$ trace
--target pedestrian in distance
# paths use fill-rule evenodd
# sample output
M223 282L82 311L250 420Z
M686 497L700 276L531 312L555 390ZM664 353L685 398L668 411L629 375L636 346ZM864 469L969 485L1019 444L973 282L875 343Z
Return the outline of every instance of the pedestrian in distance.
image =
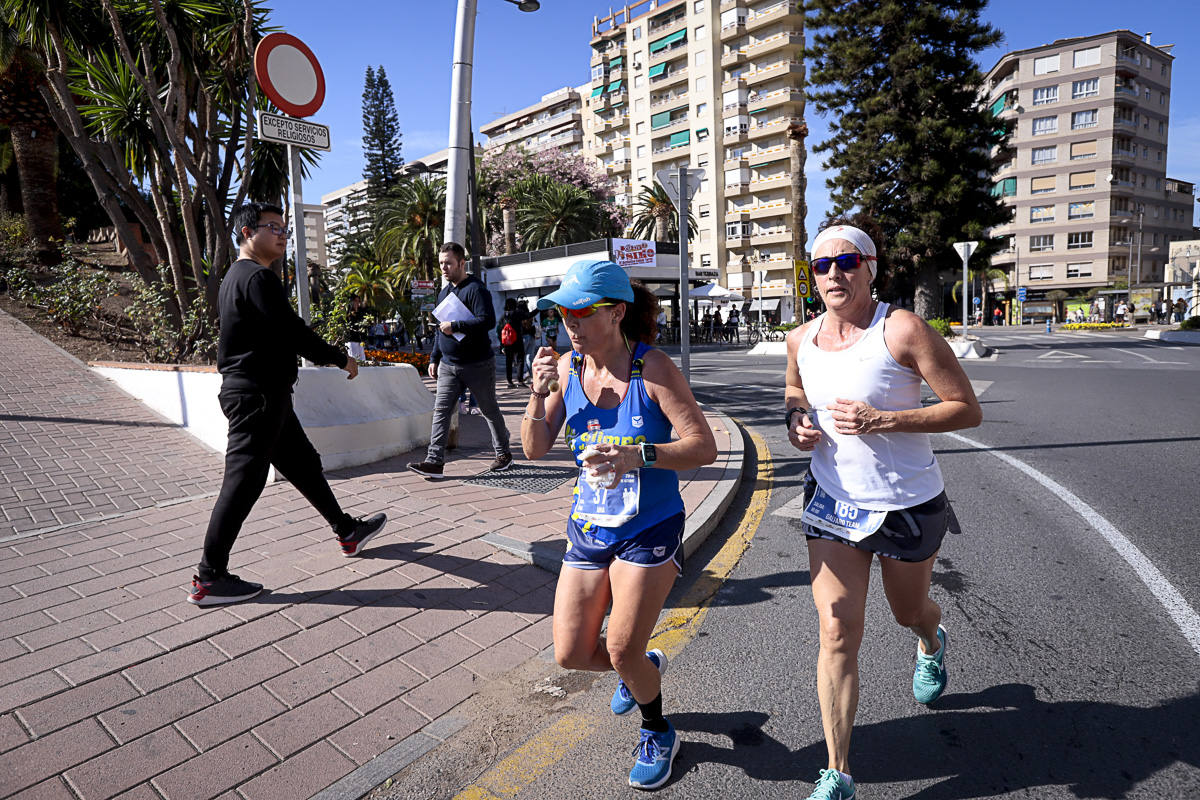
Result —
M208 524L201 558L187 601L203 607L247 600L261 593L263 586L228 573L230 553L243 524L264 489L270 466L274 466L321 514L332 527L344 556L356 556L383 529L387 518L382 513L358 520L343 512L323 474L320 456L308 439L293 410L292 391L298 376L297 357L302 356L317 364L334 365L346 371L350 380L358 374L357 362L340 349L324 341L292 309L280 279L268 266L285 255L288 231L284 224L281 207L255 201L235 208L229 218L239 249L239 259L230 266L219 288L220 328L217 365L223 379L218 402L229 424L223 481Z
M468 272L464 248L454 241L442 245L439 255L440 270L446 282L438 297L438 307L452 292L473 316L465 319L439 322L435 333L428 371L429 376L437 381L430 441L425 460L408 464L408 469L429 480L444 479L445 450L452 413L464 388L470 389L488 426L495 455L488 471L505 471L511 467L510 436L496 400L494 354L489 333L497 327L490 293L479 279Z
M532 372L532 360L538 347L538 338L540 334L540 329L536 322L536 314L530 311L526 299L518 300L517 308L521 321L520 333L523 347L525 375L530 376Z
M657 297L612 261L582 260L570 266L559 289L539 300L538 307L559 306L573 350L560 357L543 347L535 358L531 394L522 423L522 445L527 459L539 459L551 449L561 429L580 469L567 526L568 545L556 589L553 632L556 662L567 669L617 671L619 678L610 706L619 716L639 707L642 721L629 784L638 789L656 789L667 782L680 740L662 711L661 677L668 664L661 649L646 650L668 593L682 568L682 542L685 514L676 473L714 462L717 453L714 438L682 374L668 356L651 346L656 334ZM606 639L600 632L611 601Z
M820 621L816 684L829 759L809 800L849 800L856 796L849 763L850 736L859 696L858 654L864 632L867 594L872 561L878 555L885 593L895 620L918 636L912 691L918 703L932 703L946 689L946 635L940 607L929 596L932 569L946 530L958 531L928 434L977 426L983 417L970 383L946 341L918 316L871 299L871 286L877 267L875 244L864 231L846 224L824 229L813 242L815 284L828 311L787 335L785 421L791 445L813 455L803 488L805 505L800 523L808 543L812 593ZM941 402L925 407L920 399L924 380Z
M498 338L505 357L506 375L508 386L512 389L515 385L513 378L513 367L516 363L517 382L524 385L525 381L525 347L522 332L522 321L524 317L518 309L517 301L511 297L505 300L504 312L497 325Z

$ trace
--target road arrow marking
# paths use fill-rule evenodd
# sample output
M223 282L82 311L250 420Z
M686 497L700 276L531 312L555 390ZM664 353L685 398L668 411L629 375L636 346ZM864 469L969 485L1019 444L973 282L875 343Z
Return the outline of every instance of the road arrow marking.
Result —
M1069 359L1087 359L1085 355L1056 350L1051 350L1037 357L1037 359L1062 360Z

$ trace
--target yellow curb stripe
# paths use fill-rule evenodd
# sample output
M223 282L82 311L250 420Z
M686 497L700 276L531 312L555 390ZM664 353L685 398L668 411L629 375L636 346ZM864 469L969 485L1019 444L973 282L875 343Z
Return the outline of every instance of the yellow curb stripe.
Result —
M758 472L754 493L738 527L713 558L676 607L661 617L651 644L673 657L698 633L715 595L741 558L754 536L768 507L772 491L773 467L769 449L761 436L750 432L758 457ZM570 749L589 736L598 724L590 717L579 713L570 713L522 745L495 765L472 785L464 788L453 800L511 800L562 759Z
M456 796L455 800L496 800L513 797L564 757L571 748L586 738L596 728L596 722L589 717L578 713L571 713L560 719L551 726L518 748L488 771L475 785L466 788Z
M758 455L758 472L754 491L746 511L737 529L710 561L707 566L675 608L663 614L649 645L663 650L671 659L698 633L716 594L744 554L755 534L769 505L773 480L773 464L768 447L762 437L751 432L750 436Z

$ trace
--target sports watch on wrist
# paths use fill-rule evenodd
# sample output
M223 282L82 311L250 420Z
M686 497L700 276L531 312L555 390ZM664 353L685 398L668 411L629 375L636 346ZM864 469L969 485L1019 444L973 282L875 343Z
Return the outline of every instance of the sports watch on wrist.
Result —
M653 467L657 459L656 448L654 444L641 443L639 446L640 452L644 467Z

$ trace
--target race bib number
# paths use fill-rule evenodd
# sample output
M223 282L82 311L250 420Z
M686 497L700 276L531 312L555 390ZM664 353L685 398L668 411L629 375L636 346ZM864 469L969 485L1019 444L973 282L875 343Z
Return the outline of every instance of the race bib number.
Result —
M638 513L640 501L640 470L633 470L624 474L614 488L600 487L595 489L586 479L586 468L582 468L577 483L578 493L576 497L573 515L577 519L605 527L618 527L633 519Z
M876 532L880 527L889 512L863 509L851 503L839 501L830 496L818 485L812 498L803 511L801 519L803 523L854 542L858 542Z

